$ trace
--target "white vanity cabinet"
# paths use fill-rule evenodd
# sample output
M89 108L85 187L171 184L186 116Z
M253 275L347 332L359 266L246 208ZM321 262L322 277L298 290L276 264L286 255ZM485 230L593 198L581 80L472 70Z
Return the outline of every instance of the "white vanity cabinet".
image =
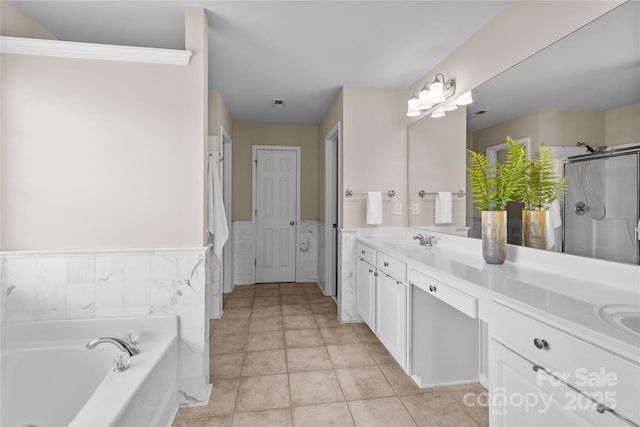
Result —
M356 304L357 312L373 332L376 333L376 317L375 313L376 307L376 277L378 274L375 266L376 260L376 251L366 245L358 244L357 249L358 258L357 263L357 277Z
M379 273L377 282L376 309L376 334L378 338L385 346L389 352L396 360L402 368L406 370L407 324L407 285L384 273Z
M637 425L640 421L639 397L640 383L640 366L582 340L570 334L497 302L491 302L489 311L490 399L490 425L495 426L551 425L574 426L622 426Z

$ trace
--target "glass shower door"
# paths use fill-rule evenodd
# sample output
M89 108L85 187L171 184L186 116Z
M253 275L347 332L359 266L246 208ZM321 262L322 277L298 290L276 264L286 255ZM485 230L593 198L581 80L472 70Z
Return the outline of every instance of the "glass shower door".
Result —
M638 183L639 159L638 152L630 154L616 155L576 160L564 165L567 178L567 192L564 198L564 252L571 254L633 264L639 264L638 241L636 231L638 225L640 204Z

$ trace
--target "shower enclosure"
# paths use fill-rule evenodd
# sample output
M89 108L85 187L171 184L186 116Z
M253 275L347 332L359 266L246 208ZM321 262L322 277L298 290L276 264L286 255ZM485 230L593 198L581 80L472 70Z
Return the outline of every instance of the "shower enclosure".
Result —
M583 155L569 158L564 166L564 172L567 179L567 191L564 197L563 240L563 252L571 254L633 264L640 264L639 248L640 208L640 146Z

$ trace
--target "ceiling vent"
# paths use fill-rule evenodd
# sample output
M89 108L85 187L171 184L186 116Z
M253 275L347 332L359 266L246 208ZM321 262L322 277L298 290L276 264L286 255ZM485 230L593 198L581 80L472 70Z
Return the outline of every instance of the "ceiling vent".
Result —
M488 111L490 110L480 110L476 112L469 115L468 116L469 120L470 119L483 115L490 112Z
M280 109L284 108L285 104L285 100L283 99L273 99L272 102L272 108Z

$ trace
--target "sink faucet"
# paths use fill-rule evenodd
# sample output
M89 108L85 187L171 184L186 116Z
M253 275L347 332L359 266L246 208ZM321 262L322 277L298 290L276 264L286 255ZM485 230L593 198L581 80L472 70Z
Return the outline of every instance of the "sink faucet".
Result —
M419 240L419 242L421 246L432 247L435 241L435 236L432 236L426 237L421 234L417 234L417 235L413 237L413 240Z
M121 352L126 353L130 356L140 355L141 351L133 341L127 340L115 337L100 337L89 342L86 346L89 349L93 349L99 344L106 342L110 343L116 346Z

